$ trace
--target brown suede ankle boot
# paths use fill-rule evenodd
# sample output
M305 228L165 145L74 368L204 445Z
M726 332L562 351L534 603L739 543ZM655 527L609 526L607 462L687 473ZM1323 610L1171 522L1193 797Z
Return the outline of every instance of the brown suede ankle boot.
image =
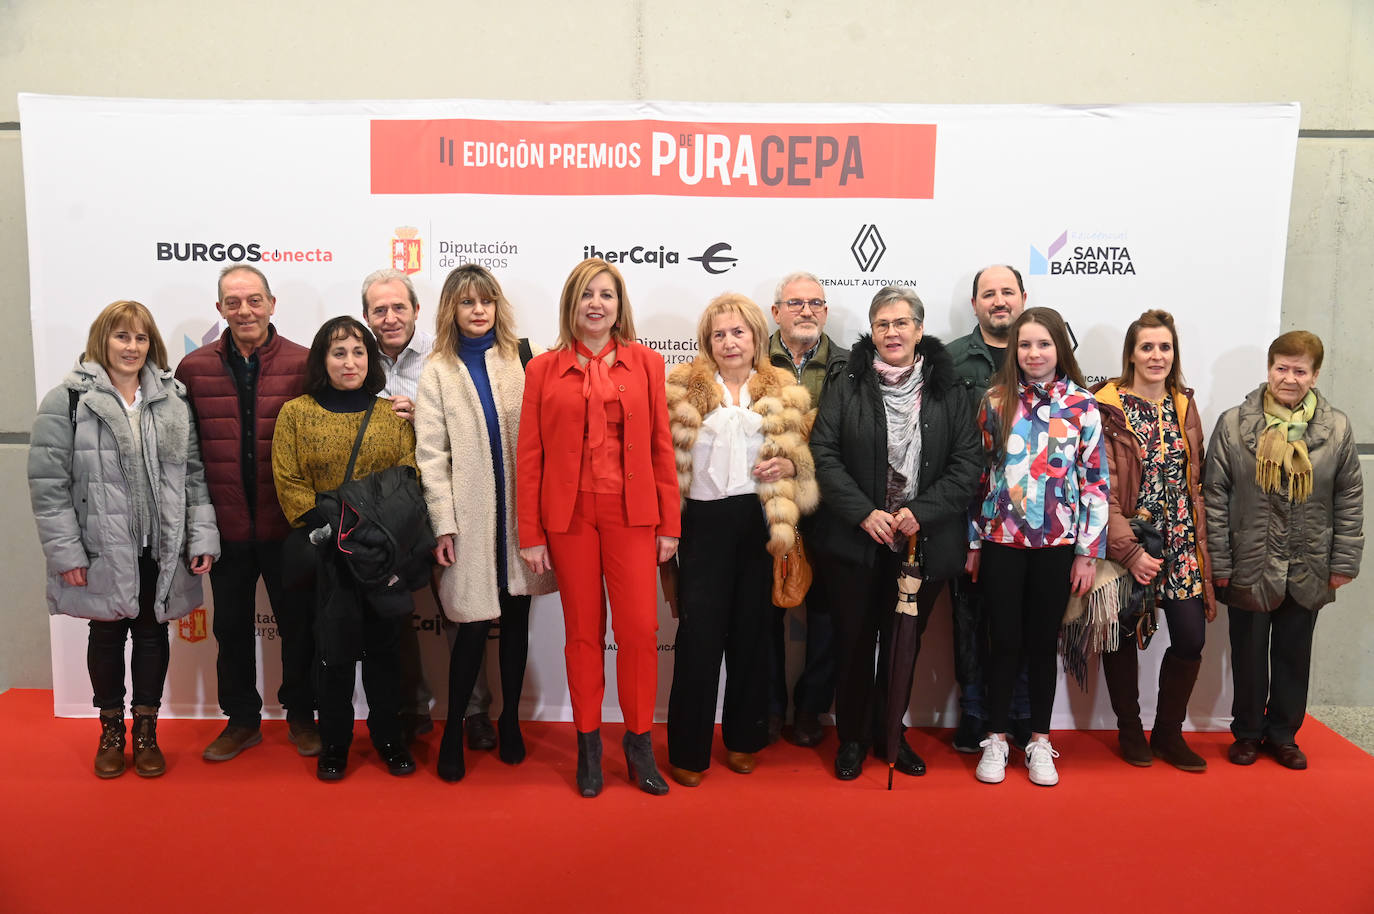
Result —
M1152 751L1143 731L1138 700L1138 654L1134 641L1127 641L1117 651L1105 652L1101 655L1102 666L1112 706L1118 721L1118 738L1123 758L1132 765L1146 767L1152 765Z
M125 724L122 709L101 710L99 718L102 730L94 763L94 770L97 776L103 778L112 778L121 775L125 769Z
M156 727L158 708L146 706L135 706L133 710L134 722L132 734L133 738L133 760L136 773L143 777L154 777L162 775L166 769L165 759L157 743Z
M1187 711L1187 705L1200 668L1200 660L1184 660L1166 650L1161 666L1159 680L1159 692L1155 724L1150 737L1150 745L1154 754L1180 770L1191 772L1202 772L1206 770L1206 761L1188 747L1181 734L1181 727Z

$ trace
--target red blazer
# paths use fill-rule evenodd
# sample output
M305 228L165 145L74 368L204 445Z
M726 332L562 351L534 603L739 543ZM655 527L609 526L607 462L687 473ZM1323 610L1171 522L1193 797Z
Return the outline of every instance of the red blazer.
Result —
M586 401L582 393L583 373L572 348L550 350L532 359L527 367L517 449L517 504L520 548L546 545L546 531L561 533L569 530L578 493L586 419ZM626 472L623 493L629 526L655 526L656 536L680 536L680 498L666 402L664 359L651 349L637 343L620 344L608 377L617 386L624 413L622 464Z

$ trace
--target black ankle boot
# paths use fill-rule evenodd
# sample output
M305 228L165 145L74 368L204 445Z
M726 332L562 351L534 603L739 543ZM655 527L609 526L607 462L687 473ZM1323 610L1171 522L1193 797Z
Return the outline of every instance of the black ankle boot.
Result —
M582 796L587 798L596 797L601 792L603 785L602 760L602 746L601 735L599 729L587 733L577 732L578 750L578 758L576 779L578 788Z
M657 768L652 749L650 732L638 734L626 731L622 743L630 778L642 791L658 796L665 795L670 789Z
M462 718L451 718L446 720L443 734L441 738L437 764L437 773L442 780L452 783L459 781L465 776L465 761L463 743L464 731Z
M518 764L526 758L526 749L520 727L518 717L513 715L509 716L503 713L498 719L499 749L499 756L503 762L514 765Z

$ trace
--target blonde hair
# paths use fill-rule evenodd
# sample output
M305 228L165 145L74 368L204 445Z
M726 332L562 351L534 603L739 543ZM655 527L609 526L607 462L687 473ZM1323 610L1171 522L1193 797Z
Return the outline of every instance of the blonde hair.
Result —
M702 313L698 326L699 358L717 368L711 349L711 337L715 319L720 315L735 314L741 318L754 336L754 349L753 370L758 371L768 368L768 335L763 312L753 300L741 294L726 292L711 300Z
M581 298L591 281L602 272L609 274L615 286L618 298L617 318L610 335L619 344L634 342L636 338L631 307L626 291L623 277L615 266L599 258L588 258L575 266L565 282L560 298L559 336L556 348L572 348L577 337L575 333L576 314Z
M110 367L108 359L108 342L111 335L119 328L126 327L136 332L140 330L149 336L149 346L147 360L163 370L168 370L167 352L152 315L148 308L139 302L130 300L121 300L112 303L102 310L90 327L87 344L81 360L96 362L108 371Z
M462 335L458 323L458 304L464 293L471 290L481 297L491 299L496 303L493 321L496 347L504 358L517 358L519 344L511 306L495 276L479 265L465 264L449 272L441 290L436 316L436 343L434 351L454 360L458 358Z

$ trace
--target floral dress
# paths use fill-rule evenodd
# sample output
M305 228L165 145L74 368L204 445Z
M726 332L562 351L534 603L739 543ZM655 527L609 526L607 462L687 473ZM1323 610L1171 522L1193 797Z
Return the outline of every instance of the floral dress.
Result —
M1138 508L1146 510L1163 532L1166 571L1161 592L1163 599L1183 600L1202 596L1202 584L1195 525L1187 483L1188 453L1173 398L1167 395L1160 401L1149 400L1123 389L1121 396L1123 410L1140 448L1142 471Z

